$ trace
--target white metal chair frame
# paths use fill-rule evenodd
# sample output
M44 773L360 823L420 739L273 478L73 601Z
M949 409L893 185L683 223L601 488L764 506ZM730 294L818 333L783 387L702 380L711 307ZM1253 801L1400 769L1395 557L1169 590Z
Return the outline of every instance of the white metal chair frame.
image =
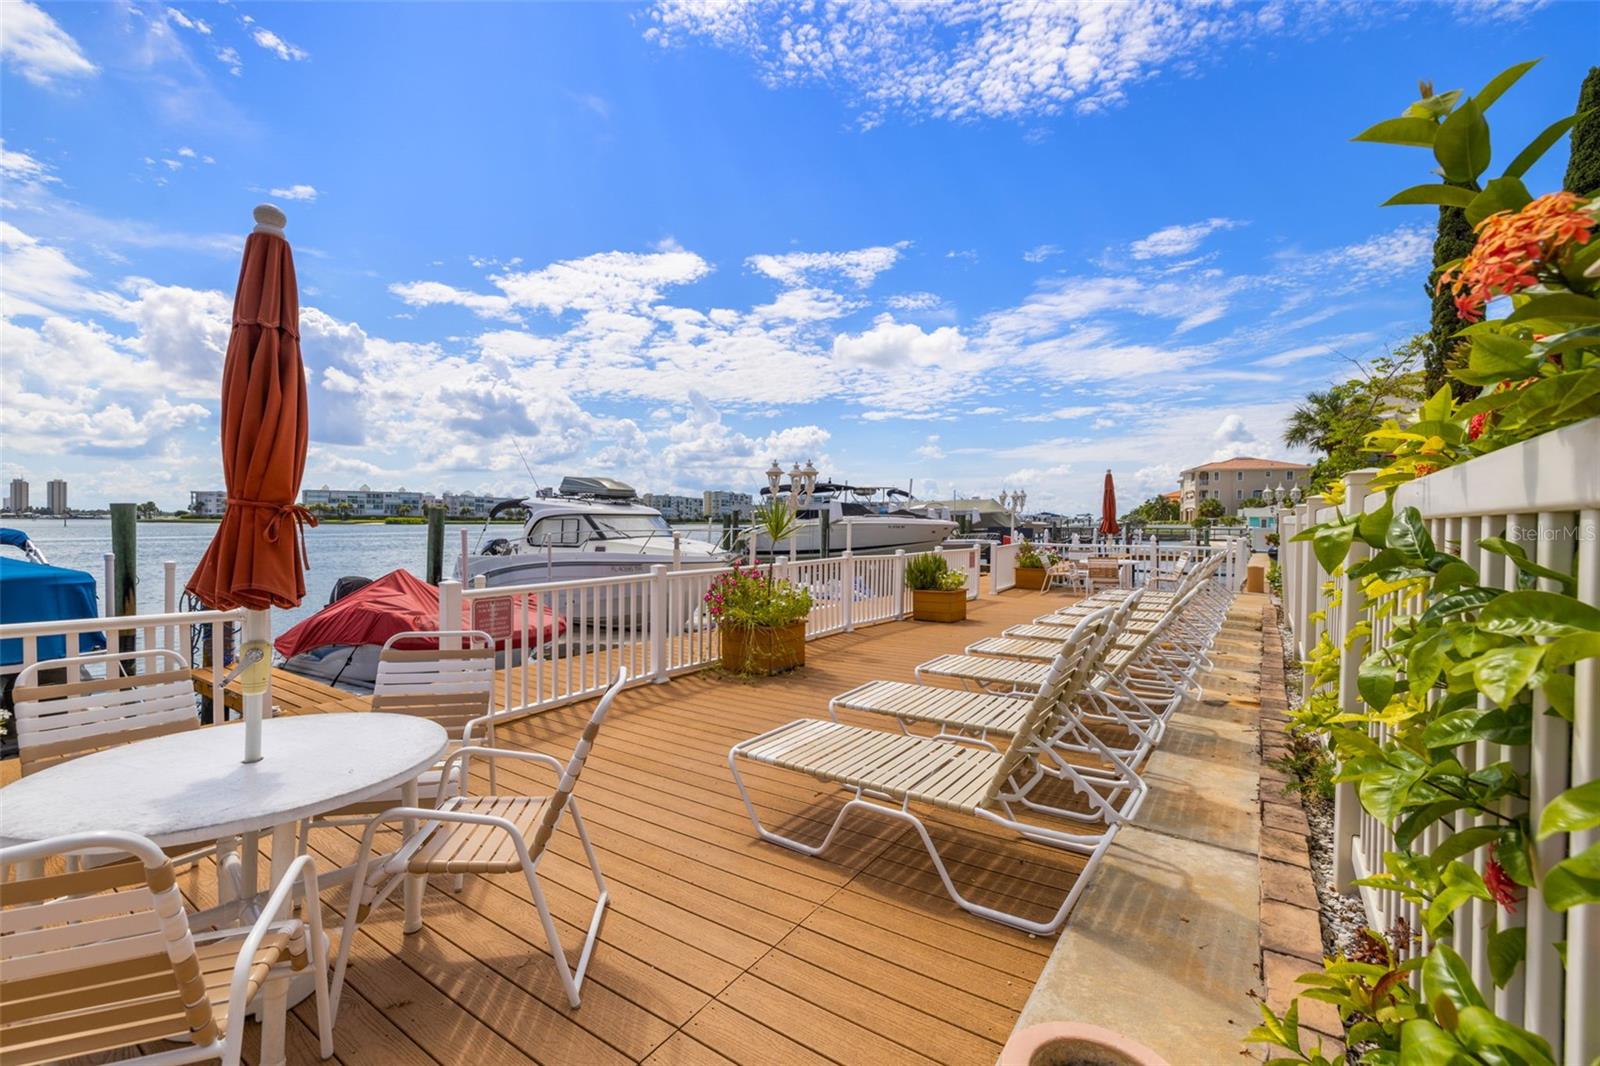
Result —
M0 1025L0 1058L9 1063L44 1062L87 1051L105 1051L160 1039L188 1039L189 1045L132 1058L156 1066L219 1059L227 1066L241 1062L245 1020L251 1009L252 986L259 988L262 1019L260 1062L272 1066L283 1063L288 981L308 952L313 972L320 1056L325 1060L334 1054L326 953L314 861L302 855L291 863L250 928L194 934L167 855L146 837L110 831L68 835L0 849L0 871L42 869L49 858L115 853L137 860L142 869L131 879L122 862L103 863L83 871L10 880L0 892L4 921L0 934L0 986L8 986L6 1017ZM228 986L225 1027L216 1026L211 997L199 968L197 944L240 941ZM262 974L257 956L270 933L290 949L290 965L279 964ZM304 906L304 918L280 918L299 893ZM18 1050L17 1040L31 1037L34 1055ZM171 969L152 969L150 961L164 954ZM80 971L94 984L83 987L69 982ZM177 1019L160 1016L164 995ZM74 1034L74 1022L89 1029Z
M362 836L332 986L332 1004L336 1013L345 977L351 943L359 925L408 878L426 879L427 873L508 872L519 869L525 877L566 996L574 1010L580 1006L580 991L610 898L597 857L573 793L599 729L614 700L629 678L623 669L599 701L567 764L540 752L463 745L448 757L439 782L435 807L394 807L371 818ZM561 815L569 816L584 850L599 893L576 964L570 967L538 877L538 867ZM466 788L454 793L449 784L454 780L468 782L472 757L494 760L502 758L544 766L558 775L558 787L539 811L539 821L531 846L521 826L506 817L464 809L475 801ZM445 861L431 869L427 849L473 825L497 830L514 849L516 859L481 863ZM417 823L396 851L378 858L373 855L373 840L380 828L395 821ZM501 797L477 797L477 802L490 804Z

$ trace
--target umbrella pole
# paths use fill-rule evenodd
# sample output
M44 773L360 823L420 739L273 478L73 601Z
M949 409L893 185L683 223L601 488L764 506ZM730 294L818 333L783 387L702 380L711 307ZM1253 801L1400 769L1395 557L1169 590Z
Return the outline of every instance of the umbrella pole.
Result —
M250 609L245 614L240 662L244 664L241 685L245 732L245 763L253 763L262 760L262 723L270 698L271 666L270 611Z

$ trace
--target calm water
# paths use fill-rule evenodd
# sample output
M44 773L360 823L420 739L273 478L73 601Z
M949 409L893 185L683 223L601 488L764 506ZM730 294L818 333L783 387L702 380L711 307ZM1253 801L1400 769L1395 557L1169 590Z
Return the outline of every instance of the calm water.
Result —
M311 569L306 575L307 597L299 609L272 611L275 634L326 605L335 580L348 574L375 578L402 567L423 578L426 568L426 527L417 525L324 525L306 530ZM139 609L144 614L164 610L163 563L176 561L179 594L218 527L217 523L141 522L137 527ZM60 519L6 519L5 524L24 530L51 564L87 571L95 577L100 594L104 596L104 556L111 551L110 519L72 519L64 525ZM452 574L462 528L469 528L472 543L476 543L479 527L446 526L445 571Z

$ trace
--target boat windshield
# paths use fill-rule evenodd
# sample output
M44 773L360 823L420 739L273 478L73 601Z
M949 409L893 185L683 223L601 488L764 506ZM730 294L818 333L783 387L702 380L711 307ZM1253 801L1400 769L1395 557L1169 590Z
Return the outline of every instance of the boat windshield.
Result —
M602 538L621 538L647 536L658 533L670 533L670 527L666 520L659 515L632 514L626 515L600 514L590 514L588 518Z

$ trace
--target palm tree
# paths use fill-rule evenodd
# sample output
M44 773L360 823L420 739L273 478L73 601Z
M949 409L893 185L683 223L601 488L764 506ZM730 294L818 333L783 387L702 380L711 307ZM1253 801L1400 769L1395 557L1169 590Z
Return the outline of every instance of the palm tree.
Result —
M1311 447L1325 454L1331 451L1338 426L1351 415L1348 393L1336 387L1325 391L1309 393L1290 415L1284 430L1283 441L1291 447Z

